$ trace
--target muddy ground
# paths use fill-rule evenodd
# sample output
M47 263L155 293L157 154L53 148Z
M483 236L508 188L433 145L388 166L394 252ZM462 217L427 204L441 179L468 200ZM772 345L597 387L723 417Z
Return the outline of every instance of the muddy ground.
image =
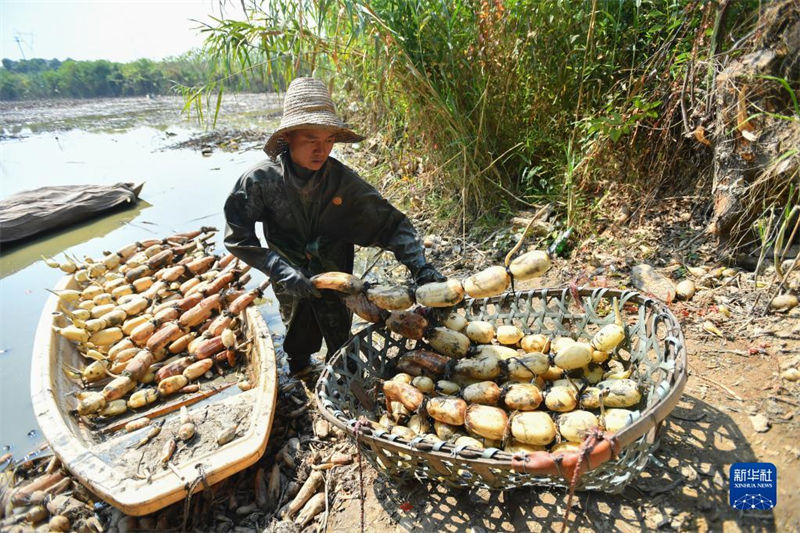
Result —
M669 307L681 322L689 357L689 379L680 403L664 422L658 446L643 472L615 494L578 492L569 515L570 531L651 530L700 531L792 531L800 528L800 382L788 379L800 365L800 307L784 313L765 309L775 288L774 269L759 274L738 269L723 276L693 275L686 267L721 267L713 243L704 237L704 210L696 198L669 199L632 220L609 212L609 224L594 236L571 241L572 251L556 260L547 275L534 285L559 286L569 283L585 286L631 287L631 268L646 261L675 283L683 277L696 281L699 290L691 300L669 302ZM268 450L254 466L201 493L147 517L127 517L100 503L90 509L106 531L158 530L229 531L444 531L547 531L562 527L568 497L564 489L526 488L499 492L449 489L428 482L397 482L380 476L365 460L360 468L353 442L321 421L311 392L314 382L284 379L279 400L291 406L292 417L277 413ZM499 264L516 235L509 226L465 241L460 235L432 233L423 220L416 222L422 233L429 233L429 258L448 276L460 276L490 264ZM772 462L778 471L778 505L771 511L736 511L728 505L728 477L730 464L740 462ZM280 510L300 484L336 452L346 463L323 471L327 507L302 528L280 517ZM281 476L279 503L263 500L264 480L278 463ZM290 461L281 450L292 437L298 438L299 450ZM91 496L77 490L92 505ZM365 495L362 518L361 486ZM538 245L534 235L526 244Z
M113 132L135 127L147 126L167 130L177 125L181 128L201 128L205 125L212 126L213 115L207 116L205 107L201 116L194 107L185 107L185 100L179 96L149 96L145 97L27 100L21 101L0 101L0 115L4 119L0 129L0 140L23 137L38 133L47 133L79 128L89 131ZM268 124L280 117L282 100L275 94L243 94L225 95L215 128L221 130L214 135L197 137L196 145L201 146L212 138L217 142L230 141L239 136L246 135L246 128ZM259 132L259 138L263 140L263 132Z

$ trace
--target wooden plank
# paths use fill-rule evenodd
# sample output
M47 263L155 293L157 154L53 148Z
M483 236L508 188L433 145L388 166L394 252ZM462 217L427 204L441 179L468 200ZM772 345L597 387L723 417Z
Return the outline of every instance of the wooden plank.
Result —
M190 396L179 398L169 403L157 406L145 412L137 413L135 415L127 417L103 428L100 430L103 434L107 434L115 432L121 429L130 421L145 417L153 419L178 410L183 406L190 406L202 400L210 397L238 383L239 382L228 382L213 387L210 389L198 392Z

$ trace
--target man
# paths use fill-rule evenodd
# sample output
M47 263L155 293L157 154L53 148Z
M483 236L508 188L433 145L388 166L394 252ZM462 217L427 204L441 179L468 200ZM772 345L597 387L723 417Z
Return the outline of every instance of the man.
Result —
M353 171L329 155L335 142L358 142L364 138L348 128L336 114L333 102L324 84L314 78L297 78L287 88L281 122L263 149L271 157L240 177L225 204L226 229L225 246L237 257L266 274L271 280L287 330L284 346L292 373L302 372L310 365L310 355L319 350L323 337L330 357L349 338L352 315L335 292L317 290L308 279L314 274L331 271L353 273L354 245L380 247L393 252L398 260L407 267L418 285L446 279L426 261L422 245L410 221ZM262 247L255 230L256 222L261 222L268 247Z

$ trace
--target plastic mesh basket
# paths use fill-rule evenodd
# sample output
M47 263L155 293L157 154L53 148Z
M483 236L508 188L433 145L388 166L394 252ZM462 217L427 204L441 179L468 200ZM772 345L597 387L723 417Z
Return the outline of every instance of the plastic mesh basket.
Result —
M565 336L588 341L601 327L614 321L611 303L614 297L618 298L626 330L626 339L617 349L616 357L629 364L643 394L634 421L614 435L616 456L582 473L577 488L618 492L644 467L655 444L660 424L678 402L686 381L687 366L683 335L675 317L662 303L634 292L605 289L578 289L578 301L569 289L549 288L510 293L487 299L466 300L454 308L469 320L487 320L497 325L514 324L526 333L542 333L551 337ZM316 399L324 417L356 439L364 455L378 471L398 480L413 478L441 482L452 486L506 489L532 485L568 486L563 473L545 475L519 468L520 455L493 448L481 450L440 441L434 444L419 437L408 440L359 422L362 417L377 420L373 410L379 399L382 380L393 376L396 358L411 349L428 347L424 342L402 338L376 323L359 332L331 358L316 386ZM545 452L534 452L547 455L558 467L566 457ZM454 309L435 311L442 317Z

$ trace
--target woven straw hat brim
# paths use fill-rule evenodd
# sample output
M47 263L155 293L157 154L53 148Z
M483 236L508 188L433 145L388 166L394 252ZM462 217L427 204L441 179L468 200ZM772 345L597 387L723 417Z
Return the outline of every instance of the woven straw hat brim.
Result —
M268 156L275 157L287 146L285 134L291 131L301 129L323 129L335 132L335 142L353 143L363 141L365 137L356 133L350 129L334 114L328 111L308 112L292 117L284 118L277 129L269 137L263 149Z

